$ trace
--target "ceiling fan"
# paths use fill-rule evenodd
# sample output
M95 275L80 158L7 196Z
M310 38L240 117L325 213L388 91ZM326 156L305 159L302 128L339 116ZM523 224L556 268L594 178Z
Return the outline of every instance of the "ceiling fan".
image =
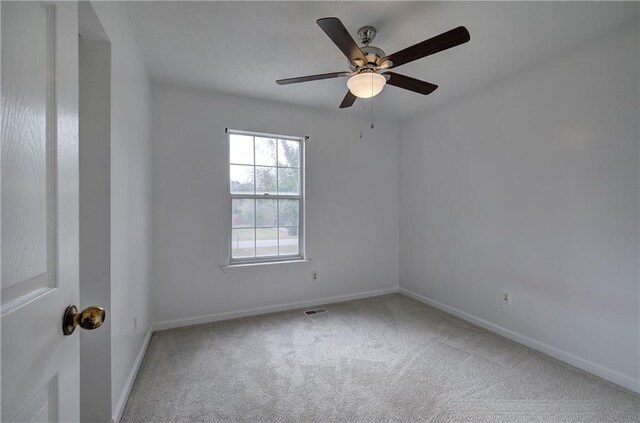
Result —
M458 27L387 56L383 50L370 44L376 36L376 28L369 26L361 27L356 34L363 46L359 47L340 20L334 17L327 17L315 21L344 54L348 58L350 71L328 73L277 80L276 83L280 85L343 77L350 77L346 83L349 89L339 108L351 107L357 98L370 98L380 93L386 84L409 90L420 94L427 95L437 89L437 85L393 72L386 71L470 41L470 35L467 29L463 26Z

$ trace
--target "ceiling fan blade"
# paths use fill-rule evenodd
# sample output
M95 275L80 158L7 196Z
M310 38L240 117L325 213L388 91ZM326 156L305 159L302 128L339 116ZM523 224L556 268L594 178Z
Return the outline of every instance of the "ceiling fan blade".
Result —
M333 72L331 73L319 74L315 75L311 75L299 77L290 78L278 80L275 82L279 85L284 85L305 82L327 79L336 78L351 75L347 72Z
M394 68L416 60L439 52L465 43L470 40L470 35L468 31L463 25L424 41L387 56L385 59L391 60L392 64L390 68Z
M388 75L389 79L387 80L387 84L415 92L420 94L427 95L435 91L438 87L437 85L427 82L403 75L392 72L387 72L382 75Z
M348 91L339 107L340 109L345 108L351 107L354 103L356 101L357 97L350 92L352 91Z
M350 61L352 63L356 63L357 60L360 61L359 65L367 64L367 60L365 56L340 20L334 17L320 18L316 22L329 37Z

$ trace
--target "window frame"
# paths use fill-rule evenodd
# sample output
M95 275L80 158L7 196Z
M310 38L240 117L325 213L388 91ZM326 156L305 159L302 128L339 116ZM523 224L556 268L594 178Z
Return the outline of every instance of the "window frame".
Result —
M228 230L228 265L266 264L283 262L302 261L306 260L305 235L305 164L305 142L308 137L285 135L232 129L226 128L226 144L227 148L226 161L228 208L227 226ZM255 137L266 138L299 142L300 149L299 179L300 191L299 195L259 194L236 194L231 193L231 135L241 135L254 137L253 151L254 155L254 162L252 166L254 170L254 190L255 188ZM286 199L299 200L298 239L298 254L252 257L233 258L232 254L233 248L233 199L271 199L275 200ZM256 228L254 219L254 232Z

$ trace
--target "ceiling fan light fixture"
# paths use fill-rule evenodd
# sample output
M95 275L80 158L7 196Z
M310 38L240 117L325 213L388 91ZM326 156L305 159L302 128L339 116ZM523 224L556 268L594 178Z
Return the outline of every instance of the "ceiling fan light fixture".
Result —
M292 78L280 79L275 82L279 85L284 85L344 77L350 77L347 82L349 89L339 106L340 109L352 107L357 98L371 98L379 94L387 83L392 86L424 95L430 94L439 87L431 83L389 71L398 67L468 42L471 38L467 29L463 25L435 36L389 55L379 48L371 45L376 33L376 28L369 26L363 27L358 30L358 38L364 46L359 46L341 21L335 17L327 17L316 20L318 25L347 58L350 71L326 73Z
M375 96L382 91L387 81L383 75L373 72L368 72L355 75L349 78L347 82L347 85L352 94L360 98L370 98Z

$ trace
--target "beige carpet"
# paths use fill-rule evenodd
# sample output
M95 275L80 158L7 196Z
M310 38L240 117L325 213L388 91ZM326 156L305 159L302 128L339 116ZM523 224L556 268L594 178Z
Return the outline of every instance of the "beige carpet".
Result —
M329 313L306 317L300 310L157 332L153 336L125 410L123 422L392 422L640 422L640 396L404 296L395 294L370 299L327 305Z

